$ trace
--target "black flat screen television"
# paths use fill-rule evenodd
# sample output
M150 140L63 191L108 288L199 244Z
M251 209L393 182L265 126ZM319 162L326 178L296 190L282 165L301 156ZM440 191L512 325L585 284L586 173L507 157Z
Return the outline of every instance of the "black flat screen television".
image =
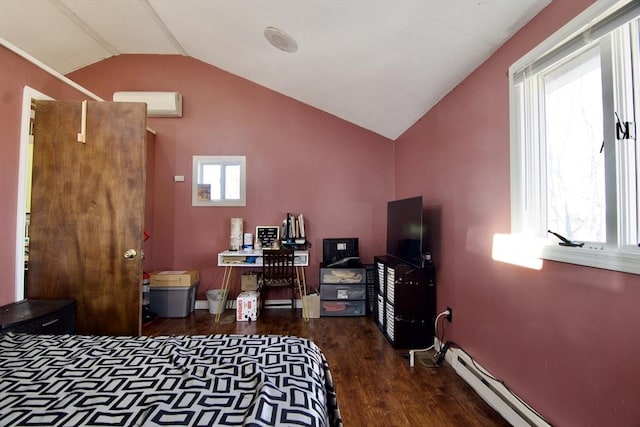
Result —
M422 196L398 200L389 201L387 208L387 254L400 259L409 264L418 267L422 267L423 249L423 213Z

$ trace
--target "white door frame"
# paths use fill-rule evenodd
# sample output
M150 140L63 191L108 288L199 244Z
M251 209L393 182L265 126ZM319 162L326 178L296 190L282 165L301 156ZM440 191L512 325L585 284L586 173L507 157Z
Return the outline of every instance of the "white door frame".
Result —
M25 272L24 268L25 262L24 249L25 239L27 190L30 164L29 157L29 146L32 142L29 133L31 117L31 106L32 100L54 100L52 98L26 85L23 90L22 116L21 123L19 155L18 187L17 198L16 244L15 302L25 299Z

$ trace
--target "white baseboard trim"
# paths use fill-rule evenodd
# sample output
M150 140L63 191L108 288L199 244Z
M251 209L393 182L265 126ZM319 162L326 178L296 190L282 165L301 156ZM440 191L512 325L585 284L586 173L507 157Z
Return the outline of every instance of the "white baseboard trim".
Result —
M282 308L288 304L290 305L290 300L286 299L287 300L269 300L265 301L264 309L274 308L274 306L280 306L277 308ZM207 300L195 300L195 309L209 310L209 305ZM236 299L226 301L226 309L236 309ZM294 304L296 309L302 308L302 304L301 300L297 299Z
M195 303L195 309L203 309L207 310L209 309L209 305L207 300L196 300ZM235 306L235 302L234 300L234 304Z
M551 427L551 425L542 418L534 411L529 408L501 383L493 380L489 377L490 373L463 351L457 348L449 348L445 356L445 360L449 363L459 376L473 388L483 400L499 413L505 420L515 427L525 427L529 426L544 427ZM441 344L437 339L437 343L436 348L440 348Z

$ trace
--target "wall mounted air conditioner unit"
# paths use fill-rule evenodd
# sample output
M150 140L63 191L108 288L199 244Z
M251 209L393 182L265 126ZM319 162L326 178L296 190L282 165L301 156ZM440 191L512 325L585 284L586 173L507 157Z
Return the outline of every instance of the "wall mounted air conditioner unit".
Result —
M182 95L177 92L155 92L133 91L121 91L113 93L113 102L143 102L147 104L147 113L148 117L182 117Z

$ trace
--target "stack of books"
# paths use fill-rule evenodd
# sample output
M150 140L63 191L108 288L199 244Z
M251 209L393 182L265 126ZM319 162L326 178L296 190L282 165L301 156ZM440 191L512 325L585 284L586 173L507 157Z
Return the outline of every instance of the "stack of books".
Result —
M281 234L282 243L284 247L292 247L295 249L307 249L307 242L303 215L301 213L297 216L287 213L287 217L283 220Z

